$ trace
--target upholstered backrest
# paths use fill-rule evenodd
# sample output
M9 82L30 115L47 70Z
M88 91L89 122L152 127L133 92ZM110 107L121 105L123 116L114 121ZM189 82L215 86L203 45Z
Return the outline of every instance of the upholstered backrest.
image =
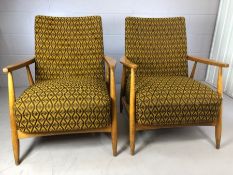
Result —
M137 72L138 75L143 75L168 76L172 75L181 76L187 76L188 72L187 67L187 62L186 60L187 52L185 19L183 17L167 18L149 18L127 17L125 26L126 30L125 37L125 55L133 62L139 65Z
M52 79L68 78L73 77L82 76L86 76L100 78L104 78L104 67L103 56L104 58L103 41L102 26L101 17L97 16L83 17L57 17L41 16L37 16L35 20L35 30L36 70L36 81Z

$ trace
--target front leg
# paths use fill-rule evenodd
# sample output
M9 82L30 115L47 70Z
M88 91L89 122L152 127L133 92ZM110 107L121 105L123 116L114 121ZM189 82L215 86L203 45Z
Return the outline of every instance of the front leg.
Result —
M20 163L19 160L19 140L17 132L16 120L15 119L14 110L15 96L14 85L13 76L11 72L8 72L8 85L9 101L10 119L11 132L12 142L14 157L16 166L17 165Z

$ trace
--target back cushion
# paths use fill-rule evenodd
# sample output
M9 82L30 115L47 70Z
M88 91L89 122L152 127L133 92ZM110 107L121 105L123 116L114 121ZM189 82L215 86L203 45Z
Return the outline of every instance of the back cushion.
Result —
M137 72L137 75L148 76L187 76L188 74L188 70L186 58L187 55L185 18L181 17L171 18L147 18L127 17L126 20L125 47L125 55L133 62L139 65Z
M104 77L104 64L103 59L104 55L103 46L103 41L102 26L101 17L96 16L84 17L59 17L37 16L35 20L35 31L36 69L36 81L54 79L91 76L91 77L102 78Z

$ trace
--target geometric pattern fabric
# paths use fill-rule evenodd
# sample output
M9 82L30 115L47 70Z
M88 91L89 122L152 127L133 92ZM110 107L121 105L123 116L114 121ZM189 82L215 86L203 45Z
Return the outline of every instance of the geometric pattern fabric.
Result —
M187 54L186 31L185 22L185 18L181 17L169 18L149 18L127 17L125 24L125 53L126 57L134 63L138 65L137 72L138 76L151 76L149 75L158 76L187 76L188 74L187 63L186 58Z
M41 16L37 16L35 20L35 49L36 81L55 79L82 76L87 77L89 76L104 79L104 63L103 59L104 55L103 43L102 24L100 16L78 17L57 17Z
M188 78L187 53L185 18L181 17L169 18L147 18L130 17L126 18L125 45L125 52L127 58L138 65L136 76L136 109L135 113L136 117L136 123L143 125L167 126L178 125L197 125L203 123L211 123L217 119L222 99L218 95L217 93L207 86L195 80ZM126 95L126 99L129 103L130 85L130 71L127 72Z
M35 19L35 75L36 83L24 91L24 93L16 100L15 107L15 113L17 126L20 131L28 133L63 132L85 129L103 128L111 125L111 105L109 93L104 80L104 59L103 38L101 17L97 16L81 17L60 17L38 16Z
M181 76L147 76L143 77L136 77L136 119L136 123L143 125L165 126L180 125L185 125L189 124L192 125L204 123L211 123L217 119L222 99L216 92L206 85L187 77ZM128 77L127 83L126 94L126 98L129 103L130 80Z
M103 128L111 125L111 106L110 97L107 88L106 83L96 78L86 78L81 78L47 80L38 82L24 91L22 95L18 98L15 104L15 113L17 126L20 131L27 133L35 133L72 131L86 129Z

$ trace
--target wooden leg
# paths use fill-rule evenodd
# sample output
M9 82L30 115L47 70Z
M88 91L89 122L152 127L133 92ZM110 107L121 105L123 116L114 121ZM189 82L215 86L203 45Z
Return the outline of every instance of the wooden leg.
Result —
M216 144L216 148L219 149L220 147L221 138L222 126L222 104L221 104L218 117L216 126L215 127L215 134ZM217 89L218 94L221 98L223 95L222 79L222 67L219 67L218 74Z
M133 69L131 69L131 73L130 86L130 96L129 117L129 135L130 145L130 149L131 155L134 155L135 147L135 70Z
M117 156L117 129L113 129L111 134L112 136L112 146L113 156Z
M129 131L130 135L129 137L130 143L130 151L131 155L134 155L135 149L135 133L136 135L135 131L135 127L131 125L133 124L131 122L130 127L130 133Z
M112 126L111 137L112 135L112 144L113 156L117 156L117 143L118 133L118 129L117 114L116 103L114 103L113 108L112 112L113 111Z
M15 160L15 164L18 165L19 163L19 141L17 132L16 119L15 121L14 108L15 98L14 85L13 76L11 72L8 72L8 85L9 101L10 118L11 133L12 141L12 143L14 156Z
M18 166L20 162L19 159L19 149L20 151L19 144L19 140L16 135L14 136L12 136L12 142L14 157L16 166L17 164Z
M222 107L221 105L218 118L217 123L215 127L215 134L216 144L216 148L219 149L220 147L221 138L222 126Z
M117 125L118 127L117 123L117 119L118 121L117 117L116 96L115 78L114 70L115 69L110 69L110 93L112 102L111 103L112 107L111 105L112 111L112 129L111 133L112 137L112 144L113 156L116 156L117 154Z

